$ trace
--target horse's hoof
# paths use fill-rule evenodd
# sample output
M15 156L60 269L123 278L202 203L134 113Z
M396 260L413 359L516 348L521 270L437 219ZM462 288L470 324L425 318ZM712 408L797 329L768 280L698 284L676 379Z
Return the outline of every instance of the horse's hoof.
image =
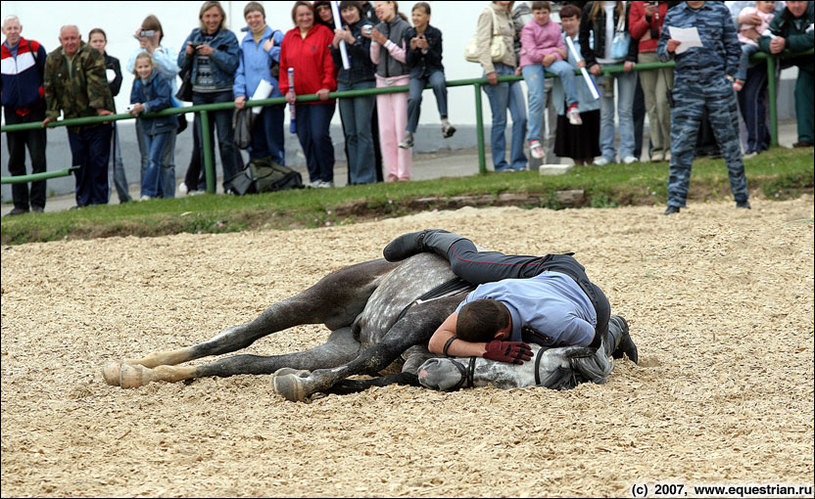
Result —
M117 361L113 361L115 362L110 362L104 365L102 369L102 374L105 381L108 385L115 386L119 386L121 373L122 363Z
M276 375L273 379L273 385L276 393L282 395L289 401L301 402L306 400L310 394L306 386L306 378L302 378L294 374L287 374L283 375Z
M293 368L285 367L277 370L273 375L275 377L280 376L293 375L297 377L307 377L310 373L310 371L304 370L298 370Z
M136 388L146 384L150 381L146 376L149 370L140 365L121 364L120 386L127 389L132 388Z

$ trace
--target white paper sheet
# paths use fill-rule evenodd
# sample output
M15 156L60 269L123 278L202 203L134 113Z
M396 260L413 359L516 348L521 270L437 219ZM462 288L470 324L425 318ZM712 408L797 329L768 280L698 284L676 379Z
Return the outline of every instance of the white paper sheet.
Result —
M680 54L693 47L703 47L698 31L696 27L686 28L680 28L671 26L669 27L672 40L673 39L682 42L676 49L675 53Z
M274 86L269 82L262 78L259 84L251 99L252 100L259 100L268 98L271 94L274 88ZM253 114L258 114L262 111L263 107L261 106L256 106L252 107Z

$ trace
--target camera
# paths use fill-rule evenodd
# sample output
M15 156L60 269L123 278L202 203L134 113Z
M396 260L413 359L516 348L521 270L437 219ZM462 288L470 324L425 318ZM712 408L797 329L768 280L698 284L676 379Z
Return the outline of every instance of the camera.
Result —
M365 25L362 29L362 33L366 35L371 35L373 27L374 26L369 25Z
M125 107L126 112L128 112L132 111L134 109L135 105L131 104Z
M146 30L142 29L137 37L142 38L146 38L153 37L155 34L155 30Z

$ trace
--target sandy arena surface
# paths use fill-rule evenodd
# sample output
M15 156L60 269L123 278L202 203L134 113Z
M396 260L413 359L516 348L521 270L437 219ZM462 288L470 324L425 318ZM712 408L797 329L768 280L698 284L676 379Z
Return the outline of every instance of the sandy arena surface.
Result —
M661 207L549 211L511 208L469 209L312 230L59 242L2 248L2 496L88 497L210 496L459 496L631 496L633 484L680 483L693 498L692 484L813 484L813 196L795 200L779 202L755 200L751 211L736 210L731 202L693 205L678 216L663 217ZM174 384L156 383L130 391L104 384L99 368L108 361L196 344L233 325L249 321L273 302L299 292L333 269L379 257L383 246L399 233L437 226L469 236L484 247L529 254L573 251L611 300L613 312L627 317L642 362L618 361L607 385L582 385L566 393L534 388L502 391L491 387L446 394L409 387L376 388L357 395L324 397L308 403L289 403L274 393L270 376L241 376ZM247 352L267 354L299 350L321 343L328 332L323 326L298 327L257 341Z

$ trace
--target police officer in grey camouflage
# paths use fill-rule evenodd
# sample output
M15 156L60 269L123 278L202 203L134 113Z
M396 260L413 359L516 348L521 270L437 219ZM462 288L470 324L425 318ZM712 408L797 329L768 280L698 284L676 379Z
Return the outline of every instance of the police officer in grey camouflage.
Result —
M696 140L704 110L707 109L710 121L727 167L732 192L738 208L750 208L745 170L738 137L738 110L736 96L732 86L733 77L738 69L740 49L736 31L728 10L722 2L687 1L672 8L667 14L657 48L658 59L664 62L674 58L676 62L671 119L671 155L666 215L677 214L686 203ZM682 50L680 41L671 38L671 27L680 28L696 27L703 46Z

